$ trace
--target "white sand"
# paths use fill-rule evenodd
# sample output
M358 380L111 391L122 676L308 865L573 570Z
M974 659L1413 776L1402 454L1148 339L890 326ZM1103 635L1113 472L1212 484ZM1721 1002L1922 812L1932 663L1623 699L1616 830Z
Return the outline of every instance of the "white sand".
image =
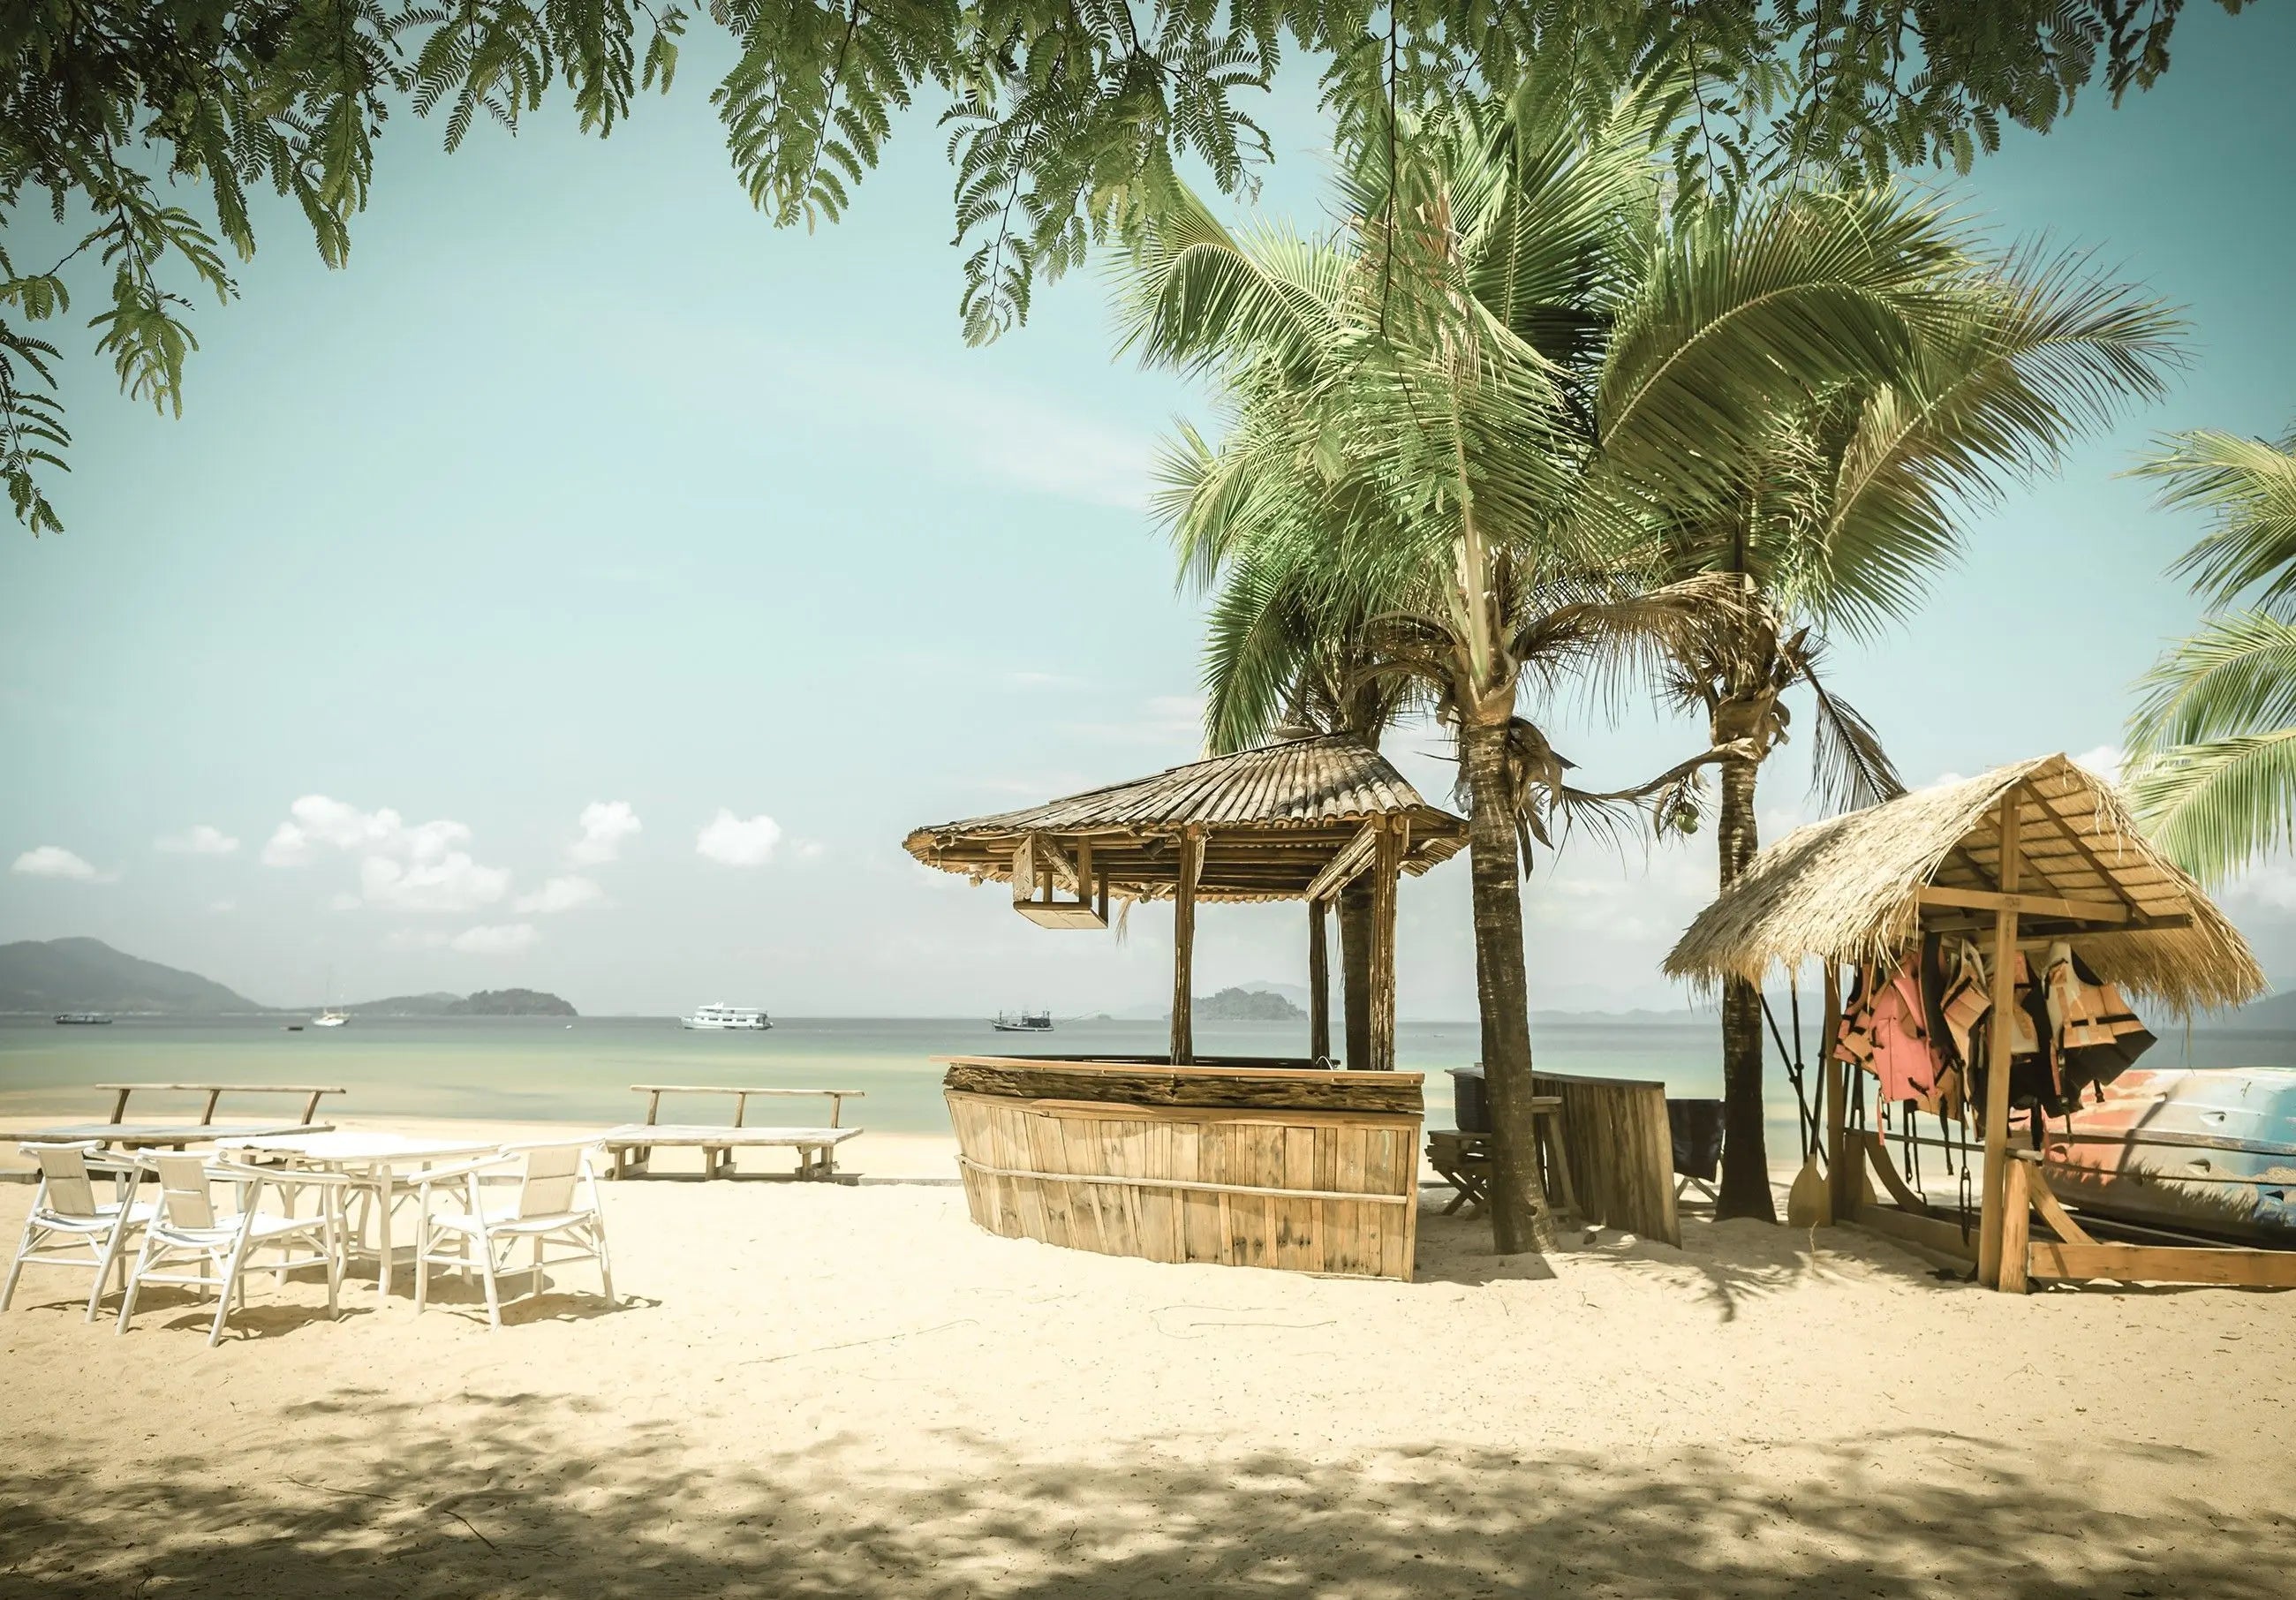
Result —
M2061 1291L2015 1300L1934 1279L1928 1266L1867 1235L1691 1224L1685 1251L1616 1241L1501 1266L1481 1226L1427 1215L1418 1283L1399 1285L1107 1259L981 1235L949 1187L647 1182L607 1186L622 1309L585 1297L586 1268L490 1333L464 1295L421 1317L357 1288L330 1323L316 1284L258 1284L241 1329L211 1352L196 1309L154 1307L124 1339L81 1322L66 1274L34 1276L0 1324L0 1594L284 1596L2259 1596L2296 1593L2289 1448L2296 1297L2243 1291ZM31 1190L0 1184L0 1231L12 1240Z

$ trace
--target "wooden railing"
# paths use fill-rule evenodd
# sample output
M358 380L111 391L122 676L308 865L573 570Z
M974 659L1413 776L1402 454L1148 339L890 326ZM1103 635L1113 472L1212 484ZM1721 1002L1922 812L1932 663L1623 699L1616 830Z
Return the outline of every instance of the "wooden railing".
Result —
M93 1087L115 1093L116 1096L109 1120L115 1125L122 1122L131 1093L190 1093L206 1095L200 1119L201 1125L212 1123L218 1101L223 1095L271 1094L301 1095L307 1097L301 1119L307 1124L314 1122L321 1096L345 1093L341 1087L161 1083L102 1084Z

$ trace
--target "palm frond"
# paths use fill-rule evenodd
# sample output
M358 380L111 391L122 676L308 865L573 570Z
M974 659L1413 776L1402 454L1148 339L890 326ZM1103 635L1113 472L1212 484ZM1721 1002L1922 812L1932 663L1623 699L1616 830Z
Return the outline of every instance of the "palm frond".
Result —
M2157 456L2135 469L2136 474L2161 480L2161 503L2170 509L2202 511L2212 518L2216 527L2172 568L2213 606L2229 606L2249 590L2261 587L2258 604L2277 611L2296 598L2296 433L2276 445L2212 431L2196 431L2169 437Z
M2128 726L2131 753L2141 756L2165 753L2177 745L2258 734L2296 725L2296 625L2261 611L2214 616L2194 636L2173 645L2139 683L2140 701Z
M2139 765L2126 785L2133 808L2157 845L2183 868L2206 883L2216 883L2273 853L2296 847L2296 726L2177 746Z

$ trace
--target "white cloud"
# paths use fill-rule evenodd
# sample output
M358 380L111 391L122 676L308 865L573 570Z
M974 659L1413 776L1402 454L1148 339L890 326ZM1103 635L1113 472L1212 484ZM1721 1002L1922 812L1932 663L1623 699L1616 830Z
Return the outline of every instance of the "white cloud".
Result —
M228 898L211 901L208 908L211 913L220 915L232 913L237 909L236 902Z
M642 831L642 824L628 801L593 801L581 811L579 823L583 836L566 851L569 863L577 866L594 866L617 860L623 841Z
M782 826L770 816L763 814L746 819L737 817L729 808L721 808L716 816L698 833L696 849L702 857L731 866L756 866L769 862L783 834Z
M493 956L505 956L521 953L538 941L538 931L531 923L473 926L454 936L448 941L448 948L462 953Z
M155 841L154 848L163 852L198 855L228 855L238 850L240 841L237 838L226 835L212 825L199 823L178 833L164 836Z
M22 852L12 862L11 872L29 876L88 882L107 882L118 875L100 873L94 866L72 851L59 846L43 845Z
M454 822L433 822L409 830L396 811L386 808L371 813L322 795L306 795L291 803L290 820L282 823L265 847L262 857L266 865L283 866L304 865L315 857L318 847L324 845L348 851L377 851L407 857L422 852L438 853L469 838L469 829Z
M504 956L522 953L538 941L539 932L531 923L476 925L452 935L438 930L400 929L387 934L382 941L384 948L399 951L449 949L462 953L487 956Z
M826 847L821 841L806 839L795 841L794 853L801 859L817 859L824 854Z
M506 870L479 866L466 852L454 851L434 859L418 859L406 864L384 856L367 856L360 863L361 894L365 902L406 911L449 913L471 912L501 899L509 889L510 874Z
M603 902L605 897L603 890L594 880L570 874L550 878L537 890L519 898L512 906L517 913L556 914Z
M506 870L481 866L463 848L472 837L468 825L443 818L409 826L396 811L387 808L370 812L325 796L309 795L298 799L261 853L265 865L298 867L313 860L323 847L359 856L359 892L354 903L373 904L409 912L467 913L499 900L508 892L510 875ZM341 907L346 897L339 893L332 903Z
M2071 757L2072 761L2111 785L2118 786L2122 781L2126 758L2126 751L2117 745L2104 744Z

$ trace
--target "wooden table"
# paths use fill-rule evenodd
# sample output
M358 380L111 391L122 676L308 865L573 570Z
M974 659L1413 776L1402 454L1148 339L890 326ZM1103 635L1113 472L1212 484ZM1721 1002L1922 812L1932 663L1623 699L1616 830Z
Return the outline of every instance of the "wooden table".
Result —
M393 1262L391 1217L397 1204L413 1194L419 1172L435 1163L491 1154L503 1148L494 1142L420 1138L385 1131L347 1130L243 1136L225 1142L246 1156L266 1157L288 1167L305 1167L348 1178L350 1188L370 1194L377 1228L378 1296L389 1296ZM400 1169L412 1169L402 1177Z
M1494 1168L1491 1133L1437 1128L1427 1133L1429 1164L1458 1192L1442 1212L1452 1215L1466 1205L1468 1218L1480 1217L1486 1205ZM1578 1207L1561 1133L1562 1097L1538 1095L1530 1101L1543 1183L1549 1204L1564 1213L1576 1213Z
M93 1143L128 1149L168 1147L181 1151L188 1145L204 1143L229 1144L250 1138L327 1134L333 1125L302 1121L228 1123L144 1122L131 1123L105 1121L58 1125L33 1130L0 1130L0 1140L14 1139L28 1143Z

